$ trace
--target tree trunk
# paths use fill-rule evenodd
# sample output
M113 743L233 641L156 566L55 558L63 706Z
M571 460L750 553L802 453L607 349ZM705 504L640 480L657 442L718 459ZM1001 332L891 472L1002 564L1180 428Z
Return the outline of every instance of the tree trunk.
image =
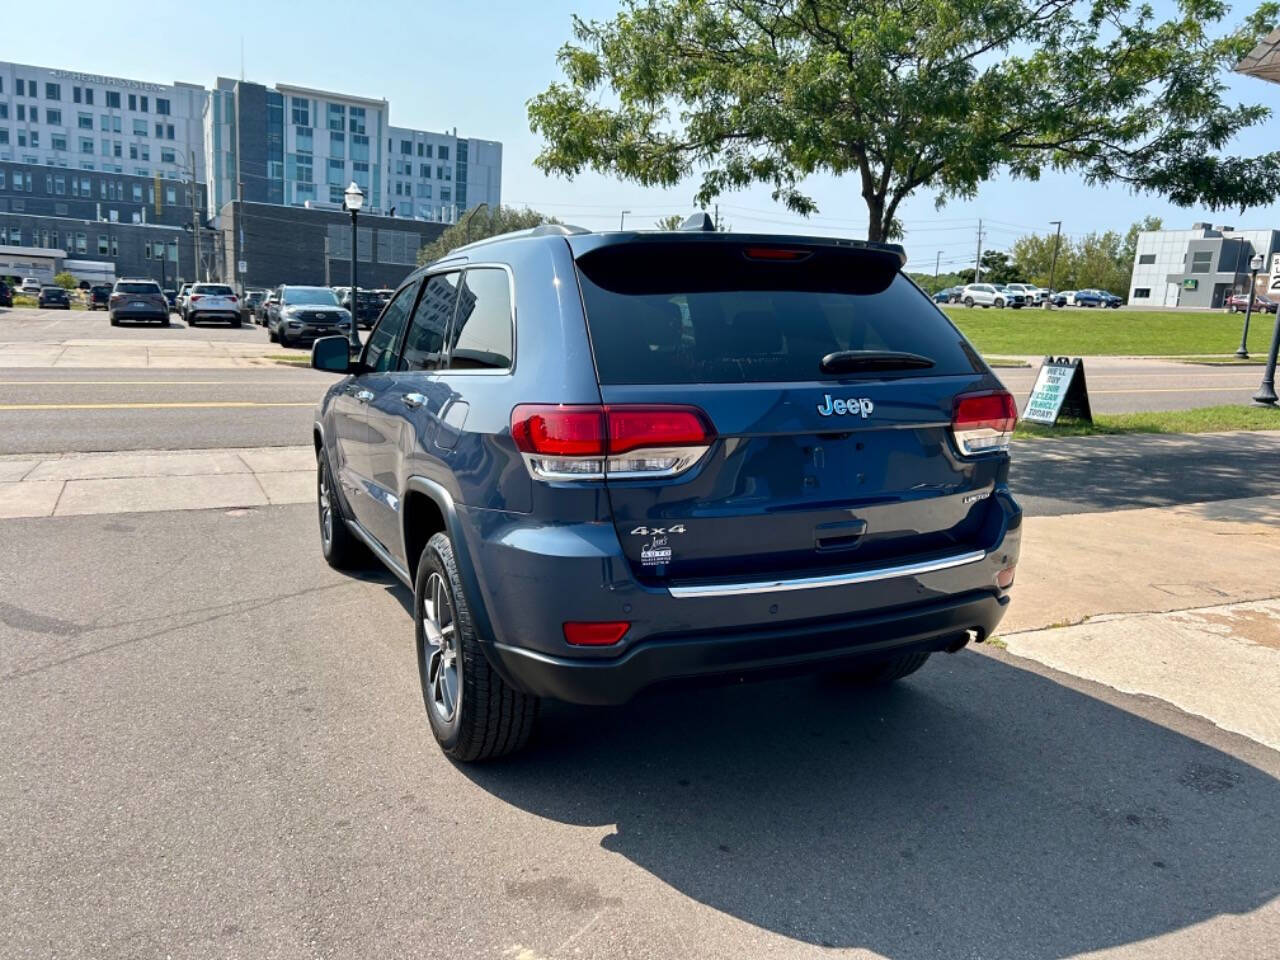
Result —
M869 216L867 234L868 242L882 243L886 241L888 223L886 219L884 198L875 196L865 197Z

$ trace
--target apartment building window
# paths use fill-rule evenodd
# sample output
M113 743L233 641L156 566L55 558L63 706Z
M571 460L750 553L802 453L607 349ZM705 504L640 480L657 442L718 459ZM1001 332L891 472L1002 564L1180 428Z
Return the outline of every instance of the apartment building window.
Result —
M46 174L46 187L45 191L46 195L51 194L53 189L52 180L52 174Z
M116 237L112 236L111 239L111 245L110 254L113 258L118 256L118 241Z
M30 131L30 146L34 149L39 148L39 131Z
M8 103L0 103L0 119L8 119L9 114L8 109Z
M113 157L118 158L122 158L122 145L121 141L113 141Z
M346 126L346 109L344 105L329 103L327 106L327 128L331 131L344 131Z
M78 86L73 86L72 90L73 92L73 102L78 104L82 102L82 88Z
M432 198L432 185L425 183L418 183L417 193L419 198L430 199Z
M142 186L136 183L132 185L132 197L135 202L142 202L143 196Z
M287 179L303 183L311 183L313 179L313 156L306 154L290 153L287 158Z
M105 102L107 107L109 108L119 109L121 105L121 100L120 93L115 91L106 91L105 96Z
M313 153L313 130L309 127L297 127L295 135L296 148L299 153Z
M433 145L428 142L425 146L425 158L429 159L433 159Z
M104 114L99 116L99 129L103 132L110 132L110 115Z
M308 99L299 97L290 97L292 123L297 126L310 126L310 102Z
M170 148L161 148L161 162L166 163L176 163L176 155L174 150Z
M79 142L80 144L80 152L83 154L93 154L93 142L92 138L81 137Z
M16 95L21 96L25 95L25 82L23 78L16 78L15 85L16 83Z
M351 138L351 160L367 163L370 157L369 144L369 138L363 135L353 134Z
M149 145L145 144L140 144L140 159L149 162L150 158L149 149Z
M0 169L0 190L6 189L6 173L4 169Z
M60 134L51 134L51 149L58 152L65 152L67 149L67 136Z
M138 158L138 150L136 144L131 143L129 146L130 159L136 161Z
M17 135L19 147L27 147L27 135L25 130L19 130Z
M108 255L110 247L109 236L101 233L98 237L97 249L98 255Z
M175 140L175 129L173 124L165 124L165 139L171 140Z
M22 234L20 226L15 226L11 225L9 228L9 243L13 245L22 245Z
M1136 299L1145 299L1150 298L1151 294L1150 288L1135 288L1132 296Z
M171 206L176 205L177 197L176 187L171 186L167 186L165 190L165 202Z
M344 187L340 185L335 185L331 184L329 187L329 202L336 204L340 204L344 202Z
M54 191L55 195L65 195L66 184L65 183L65 176L56 176L54 179Z
M53 101L60 101L61 97L60 84L51 82L46 82L45 87L45 99Z
M84 90L84 103L87 105L94 105L94 89L87 87Z
M0 145L9 145L9 130L6 128L0 128Z
M78 129L93 129L93 118L92 114L82 112L78 114Z
M412 142L408 140L401 140L401 153L404 155L412 155Z
M329 134L330 145L329 152L332 157L345 157L345 133L341 132L336 132L331 130Z
M62 124L61 113L60 109L46 109L46 123L53 125L59 126Z
M367 191L369 188L369 164L361 162L353 162L352 166L353 174L353 178L361 188Z
M422 157L423 155L424 145L421 141L417 143L417 156Z
M164 134L164 124L157 122L154 126L154 134L157 139L162 139Z
M144 95L139 98L141 112L149 112L149 98Z
M423 163L419 167L419 174L422 179L431 179L431 165Z
M313 184L300 182L295 184L295 202L301 204L315 199L315 188Z
M131 111L137 111L137 99L135 94L128 94L127 99L128 109Z
M111 118L112 124L112 132L118 133L122 133L122 118L119 116L114 116Z
M79 254L87 253L87 234L84 232L77 232L75 236L75 252Z
M447 161L449 158L449 146L441 145L438 151L438 159Z
M84 197L88 198L91 194L91 183L89 178L81 178L81 192Z
M170 101L166 98L161 98L157 97L155 105L155 114L168 117L171 113Z
M345 186L345 161L338 158L330 157L327 162L327 183L331 185Z
M1211 272L1212 260L1212 251L1199 251L1193 253L1190 271L1193 274L1206 274Z
M24 104L17 104L17 121L26 121L26 109Z
M1143 254L1139 256L1138 264L1147 265L1154 264L1156 261L1156 254Z
M349 131L354 134L362 135L366 134L366 123L365 125L366 112L365 108L361 107L351 106L349 112Z
M139 118L134 118L132 126L134 136L146 136L148 131L147 121Z

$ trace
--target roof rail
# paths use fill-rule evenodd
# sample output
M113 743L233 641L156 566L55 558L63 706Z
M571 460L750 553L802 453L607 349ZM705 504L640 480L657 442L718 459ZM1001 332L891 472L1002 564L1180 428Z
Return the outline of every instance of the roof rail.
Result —
M445 256L439 259L450 259L458 254L477 247L501 241L526 237L549 236L567 236L592 233L591 231L581 227L566 224L544 223L535 227L514 231L479 239L468 244L450 250Z
M575 225L552 223L545 223L531 229L529 236L566 236L587 234L592 231Z

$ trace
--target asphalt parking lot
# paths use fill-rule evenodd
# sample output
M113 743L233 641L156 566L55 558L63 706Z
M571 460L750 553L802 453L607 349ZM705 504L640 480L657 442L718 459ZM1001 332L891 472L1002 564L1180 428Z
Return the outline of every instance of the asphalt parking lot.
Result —
M319 557L312 507L290 506L0 522L0 766L0 846L6 853L6 882L0 886L0 939L8 956L483 957L739 957L1052 958L1117 948L1125 956L1272 957L1280 946L1277 754L1158 702L1079 681L986 650L938 658L908 683L870 696L809 679L655 695L619 709L548 708L530 751L503 763L462 769L442 759L424 723L405 591L376 569L355 577L333 573Z

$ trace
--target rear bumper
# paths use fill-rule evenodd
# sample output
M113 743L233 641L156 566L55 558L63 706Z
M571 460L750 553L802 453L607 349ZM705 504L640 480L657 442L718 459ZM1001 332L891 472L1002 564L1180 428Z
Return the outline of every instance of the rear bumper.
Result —
M156 307L144 308L146 309L132 308L119 308L110 310L111 315L118 319L159 320L167 318L169 314L167 310Z
M551 655L496 643L492 651L500 670L528 693L581 704L606 705L625 703L645 688L664 682L704 678L799 671L816 671L913 652L958 649L973 629L981 639L989 636L1003 616L1009 597L979 591L918 607L839 619L649 639L612 660L589 660Z
M958 551L957 563L915 562L850 569L830 583L776 586L753 582L728 594L643 585L635 579L611 523L545 524L523 515L458 506L454 538L460 566L475 570L474 586L466 587L490 662L513 686L531 693L579 703L604 704L623 702L645 687L668 680L782 670L819 670L831 662L882 658L902 652L956 648L971 629L984 639L995 629L1008 604L1009 594L995 585L996 573L1018 561L1022 512L1004 487L991 496L980 542ZM607 647L570 646L562 635L566 621L627 621L631 626L618 644Z

